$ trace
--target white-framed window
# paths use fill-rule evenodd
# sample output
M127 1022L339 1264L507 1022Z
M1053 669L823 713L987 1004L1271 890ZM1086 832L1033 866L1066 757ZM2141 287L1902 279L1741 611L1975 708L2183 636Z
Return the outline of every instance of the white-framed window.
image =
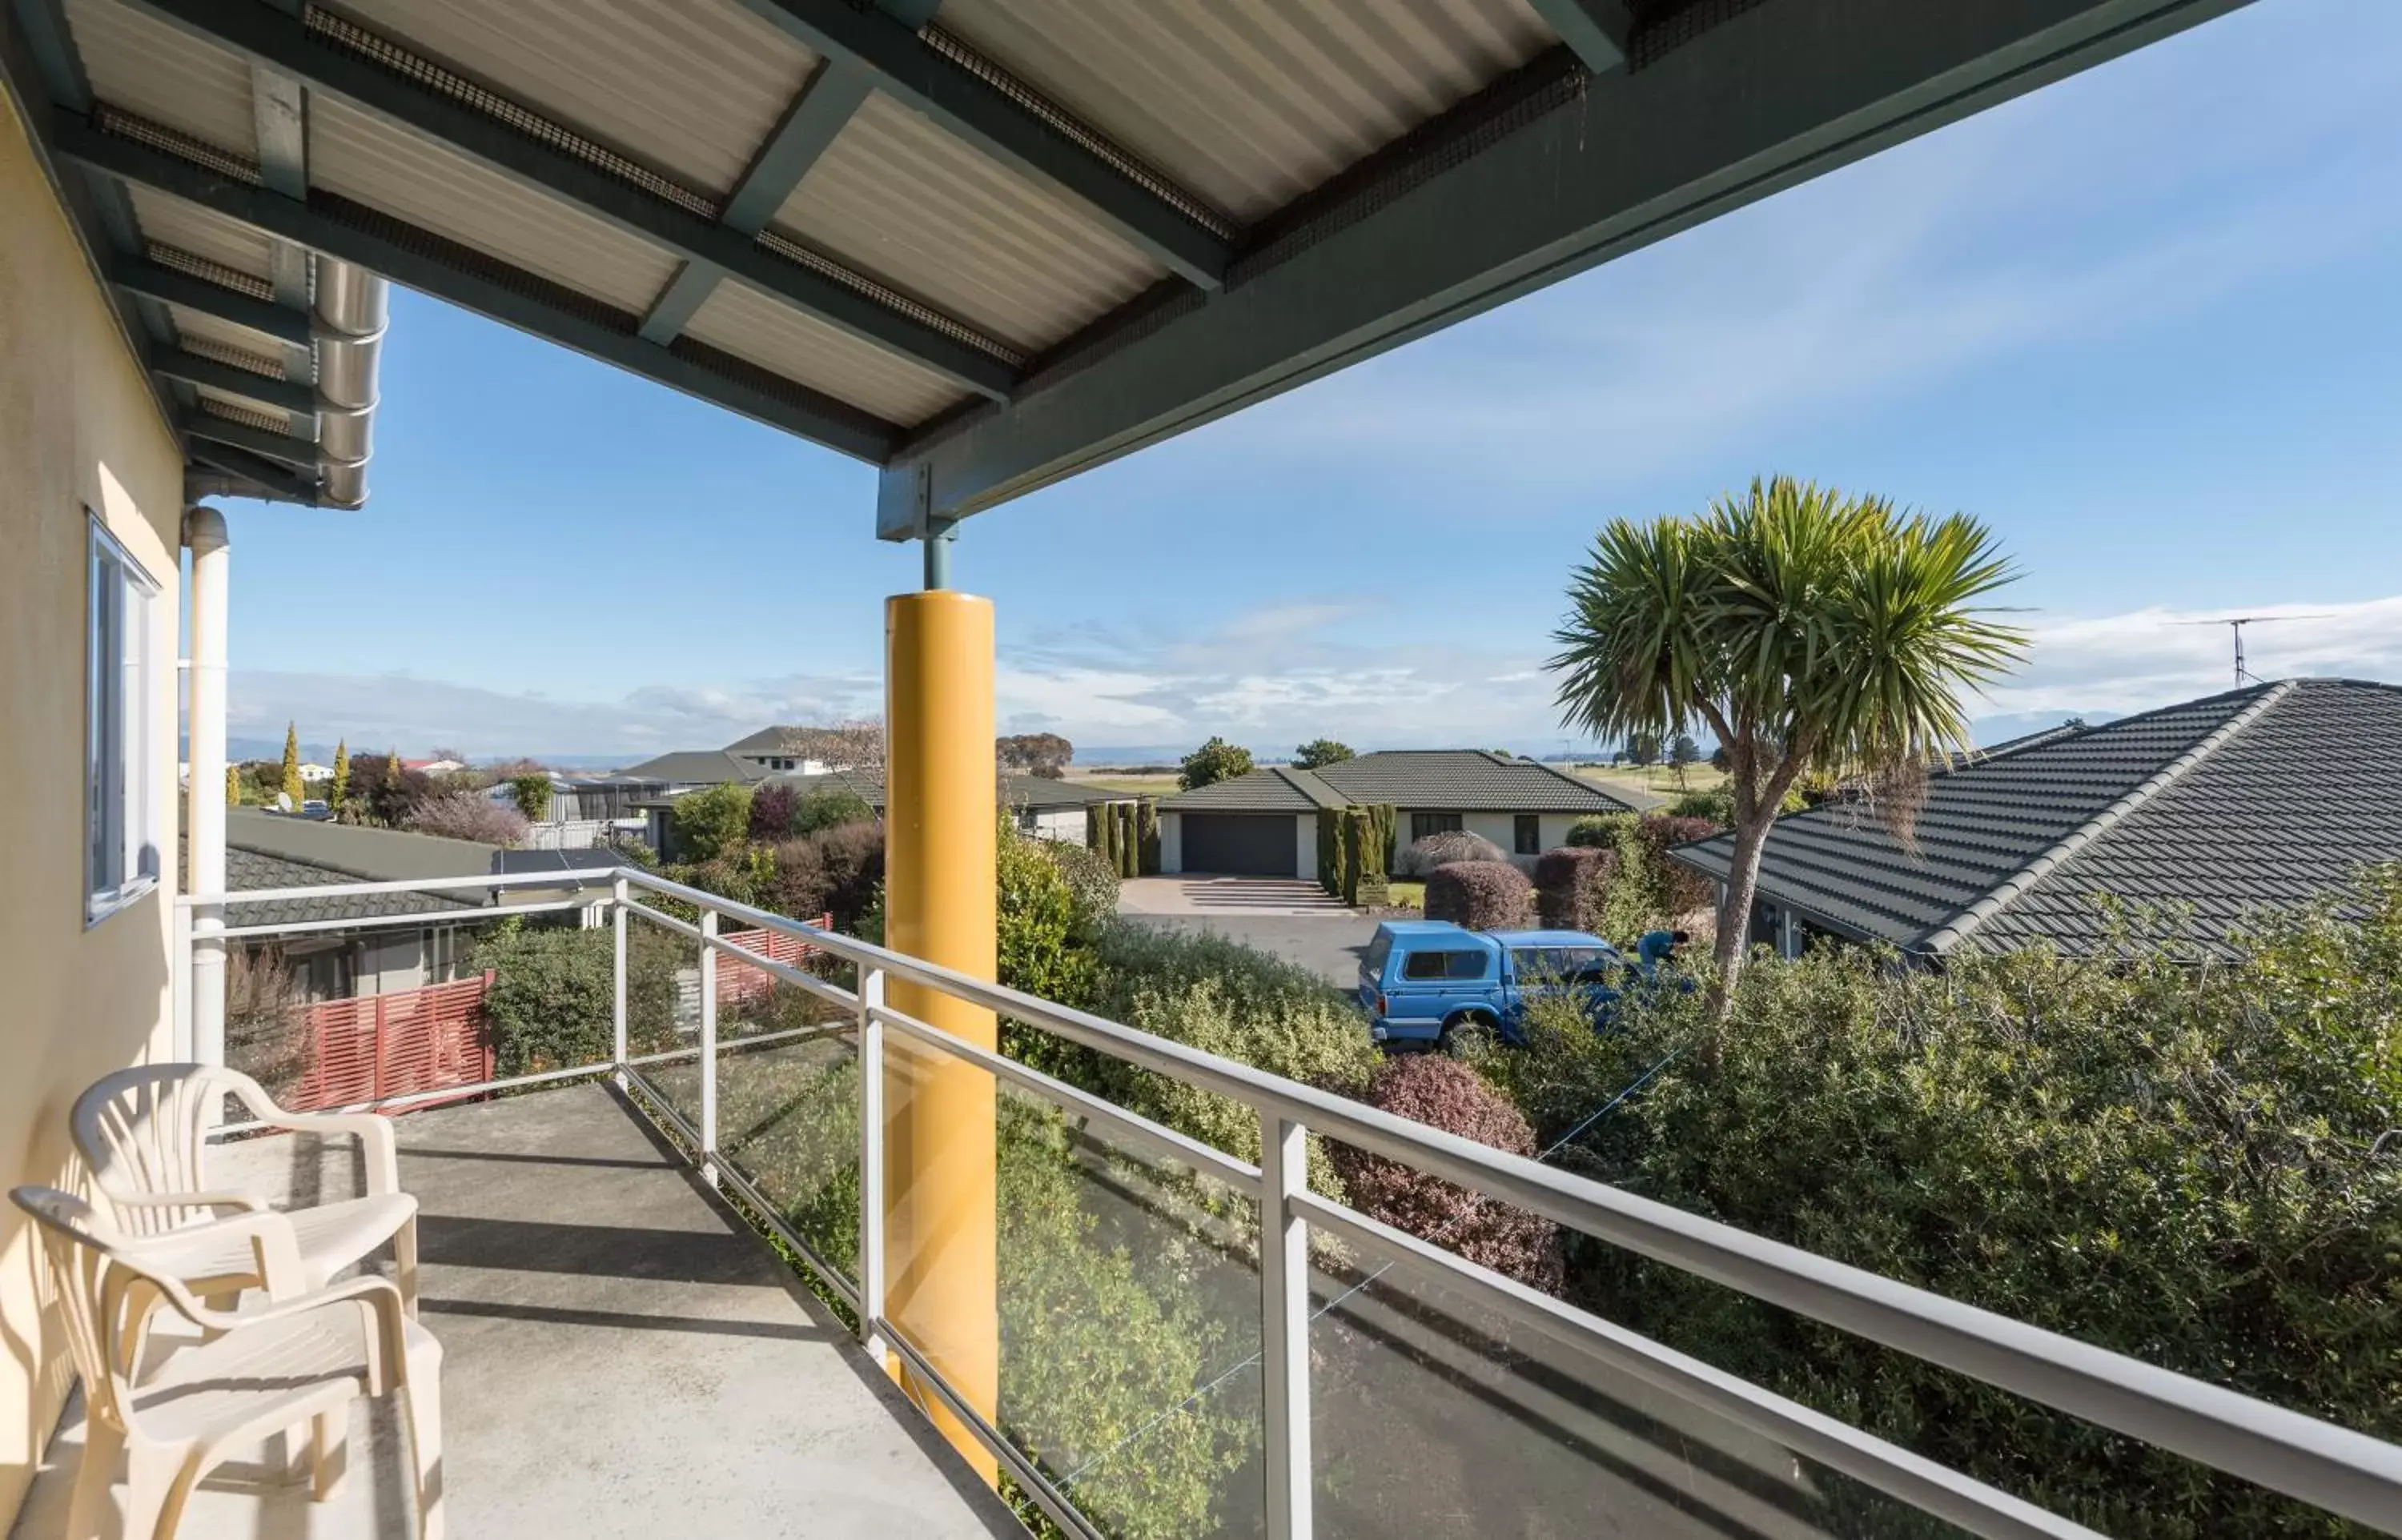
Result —
M95 923L157 887L161 868L157 731L159 681L153 661L153 625L159 585L89 510L87 696L86 892L87 924Z

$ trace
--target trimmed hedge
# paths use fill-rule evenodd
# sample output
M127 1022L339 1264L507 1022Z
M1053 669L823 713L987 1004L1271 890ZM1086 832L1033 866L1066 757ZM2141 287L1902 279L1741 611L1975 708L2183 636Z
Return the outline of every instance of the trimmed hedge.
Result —
M1395 874L1406 877L1427 878L1440 865L1456 862L1508 861L1508 856L1499 846L1479 835L1462 831L1453 831L1429 835L1402 848L1392 864Z
M1532 887L1526 875L1505 859L1495 861L1458 861L1437 866L1426 879L1425 914L1429 920L1450 920L1470 929L1483 931L1524 926L1531 908Z
M1486 1198L1418 1170L1340 1143L1330 1143L1328 1151L1355 1207L1380 1221L1436 1244L1456 1255L1556 1296L1564 1284L1564 1256L1559 1227L1546 1217ZM1442 1054L1408 1054L1389 1058L1375 1071L1365 1098L1372 1106L1512 1154L1532 1157L1536 1152L1534 1134L1524 1114L1465 1063Z
M1602 899L1618 864L1615 851L1581 846L1561 846L1542 853L1537 861L1534 878L1539 919L1545 928L1594 931L1601 922Z

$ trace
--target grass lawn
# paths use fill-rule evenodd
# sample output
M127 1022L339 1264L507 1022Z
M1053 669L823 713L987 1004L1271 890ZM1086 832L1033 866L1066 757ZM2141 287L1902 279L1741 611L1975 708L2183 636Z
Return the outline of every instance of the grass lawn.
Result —
M1422 880L1404 880L1395 879L1388 883L1389 902L1392 907L1405 907L1423 912L1425 885Z
M1073 784L1102 790L1161 797L1175 794L1179 790L1178 777L1174 775L1146 776L1125 776L1103 774L1089 776L1073 776L1070 777Z
M1671 800L1689 791L1710 791L1723 782L1725 776L1704 762L1684 767L1681 784L1676 767L1663 764L1647 767L1584 763L1571 767L1575 775L1608 788L1622 788L1647 791Z

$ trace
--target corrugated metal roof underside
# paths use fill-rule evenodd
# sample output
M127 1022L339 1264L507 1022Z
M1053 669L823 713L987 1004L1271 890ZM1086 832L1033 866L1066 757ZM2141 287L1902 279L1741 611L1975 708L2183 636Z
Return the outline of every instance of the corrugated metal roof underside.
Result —
M65 0L71 33L95 96L255 161L258 155L249 66L239 57L195 39L178 29L112 0Z
M583 0L348 0L330 7L558 121L638 162L721 198L731 189L817 62L816 56L781 32L724 0L611 0L603 8Z
M722 281L683 329L686 336L795 381L835 395L890 421L913 425L956 403L966 393L944 378L780 302L738 281Z
M411 135L320 93L311 98L311 185L370 206L633 313L645 309L678 265L669 254L648 242L436 144Z
M1026 351L1039 351L1139 293L1166 271L1084 213L880 94L863 103L774 216L771 227Z
M1970 945L2006 948L2046 936L2072 949L2103 942L2105 919L2093 896L2102 893L2135 905L2174 905L2190 913L2190 935L2213 944L2264 909L2290 909L2342 886L2360 864L2402 859L2402 688L2346 681L2304 681L2177 779L2000 910L1967 939Z
M268 411L250 399L207 386L195 387L197 399L218 416L281 434L289 433L288 416L283 412Z
M184 200L137 186L128 189L140 230L145 241L174 247L258 279L272 281L272 241L252 227Z
M1201 199L1242 222L1256 221L1558 41L1523 0L1380 0L1374 5L1284 6L1238 0L947 0L938 22Z
M277 360L282 359L283 344L280 340L227 321L172 305L169 310L177 330L184 337L234 350L257 359Z

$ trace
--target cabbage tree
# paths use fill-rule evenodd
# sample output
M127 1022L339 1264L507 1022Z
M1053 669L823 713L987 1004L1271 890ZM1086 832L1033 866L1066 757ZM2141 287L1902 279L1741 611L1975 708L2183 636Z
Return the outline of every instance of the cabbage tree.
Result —
M2022 659L2026 638L1983 601L2017 575L1988 529L1965 514L1936 517L1898 509L1893 502L1778 477L1719 499L1701 516L1611 521L1569 584L1570 613L1556 633L1557 701L1568 724L1604 741L1645 735L1665 738L1706 727L1725 751L1733 814L1733 852L1719 907L1716 955L1725 993L1740 969L1764 845L1787 793L1803 775L1832 774L1871 787L1888 826L1907 844L1930 760L1969 747L1963 695Z

